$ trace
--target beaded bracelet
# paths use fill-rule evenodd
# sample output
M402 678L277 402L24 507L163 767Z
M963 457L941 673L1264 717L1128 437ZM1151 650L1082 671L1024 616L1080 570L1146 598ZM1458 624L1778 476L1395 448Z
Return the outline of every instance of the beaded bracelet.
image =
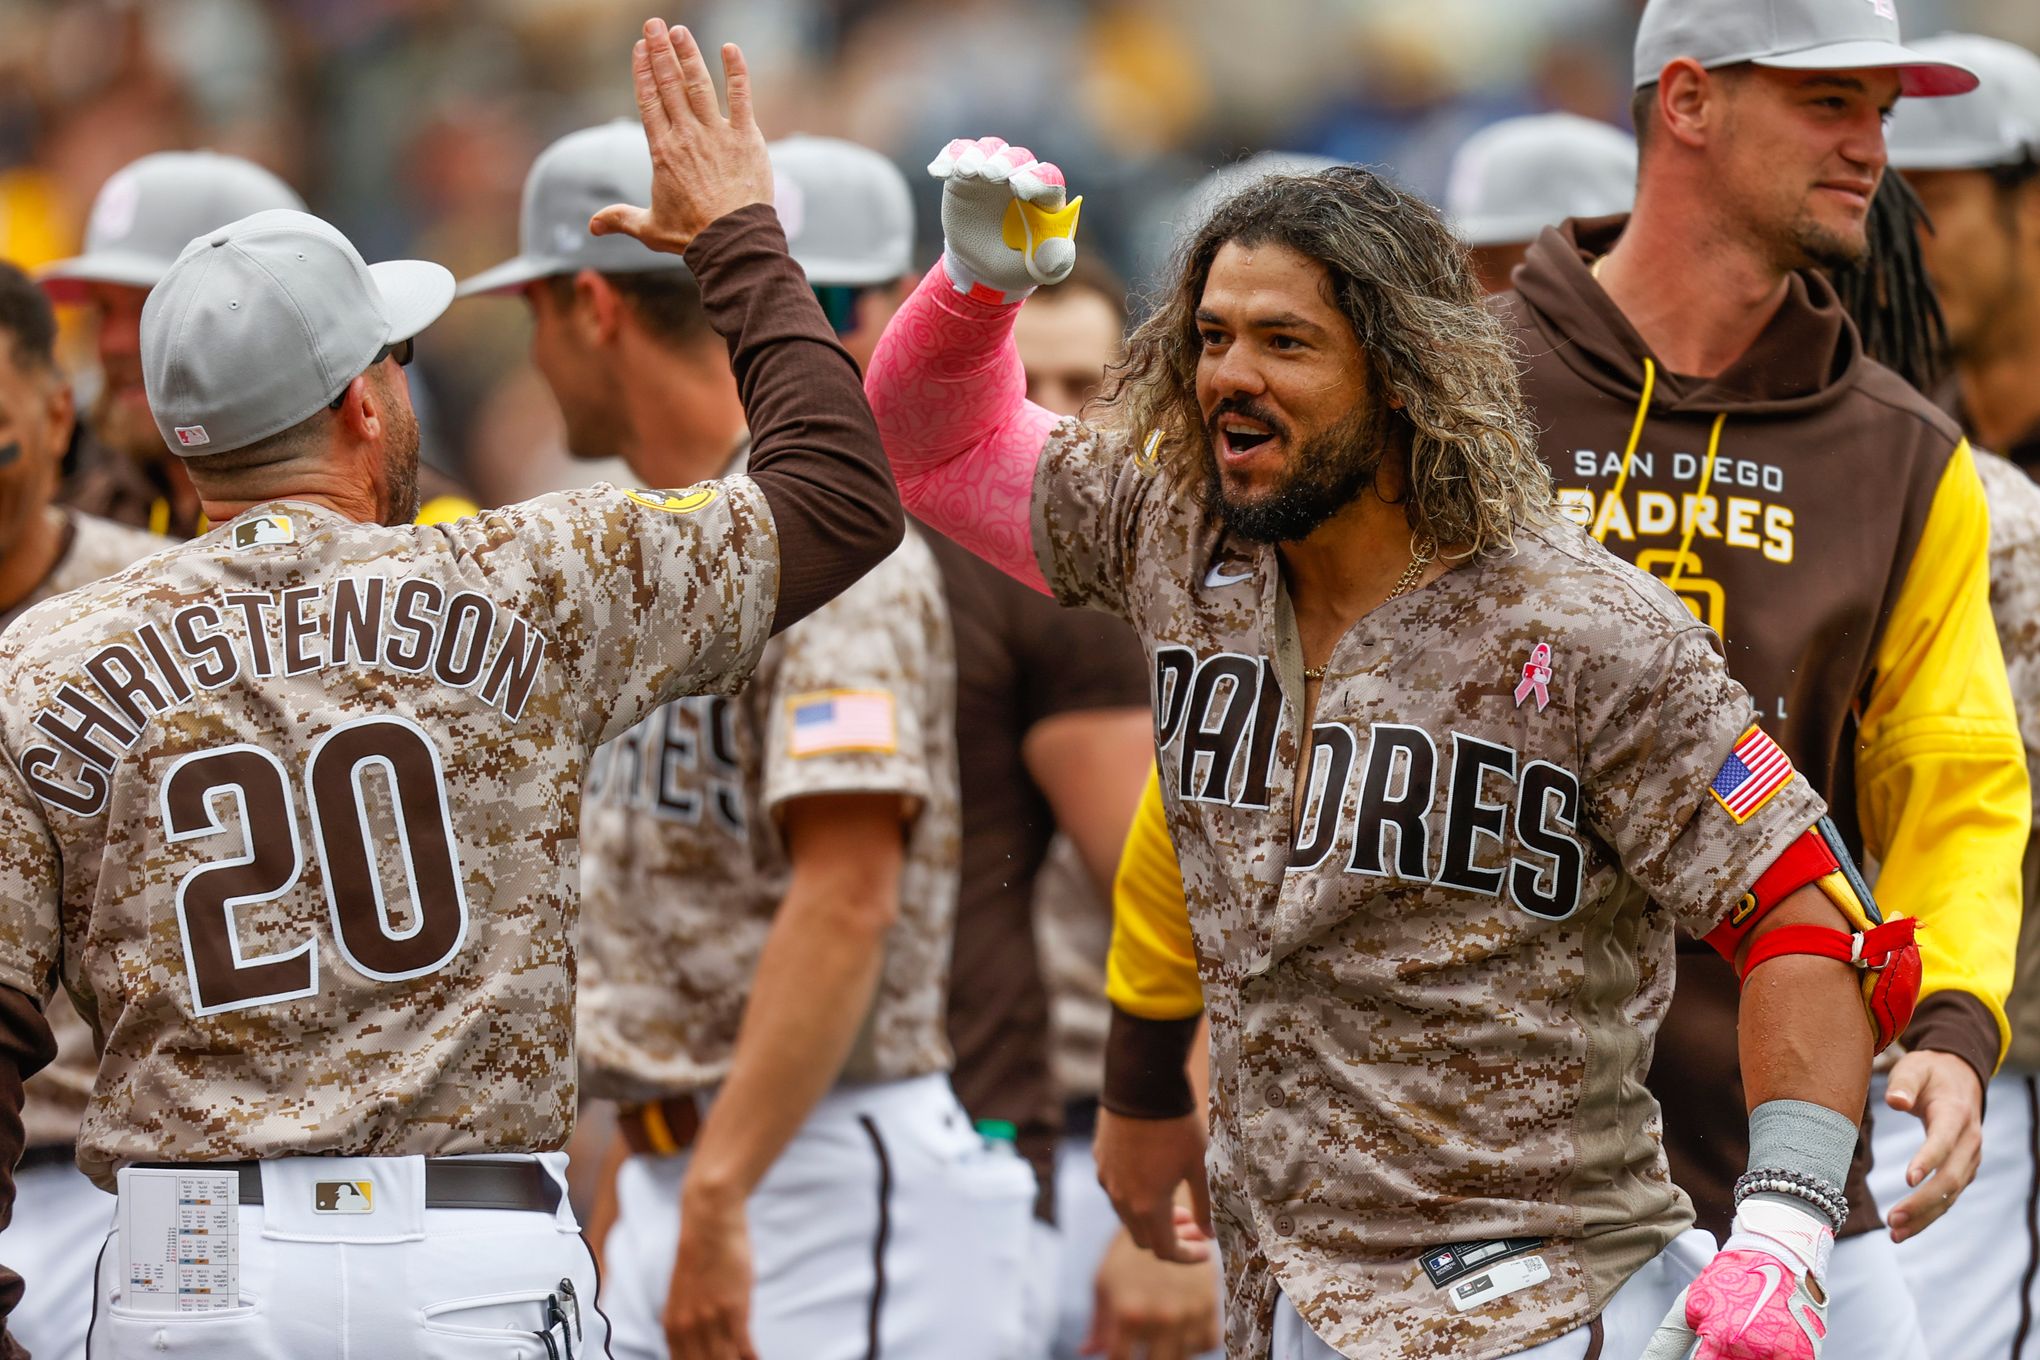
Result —
M1845 1193L1839 1188L1816 1177L1791 1171L1763 1169L1750 1171L1736 1181L1733 1192L1734 1205L1739 1208L1748 1197L1762 1193L1783 1194L1809 1204L1827 1218L1838 1233L1848 1216L1849 1208Z

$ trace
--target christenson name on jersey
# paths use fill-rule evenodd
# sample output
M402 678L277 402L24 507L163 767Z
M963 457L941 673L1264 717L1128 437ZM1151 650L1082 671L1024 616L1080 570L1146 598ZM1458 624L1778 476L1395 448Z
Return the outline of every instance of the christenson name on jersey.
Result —
M25 749L19 766L30 789L51 806L86 817L101 810L110 788L109 774L120 755L135 744L148 720L191 701L198 692L232 685L246 675L265 679L339 667L385 668L429 676L452 689L467 689L513 722L520 716L544 662L549 639L526 620L472 589L453 592L433 580L361 576L276 591L229 591L135 627L135 643L110 642L84 658L80 668L89 683L63 683L31 722L49 742Z

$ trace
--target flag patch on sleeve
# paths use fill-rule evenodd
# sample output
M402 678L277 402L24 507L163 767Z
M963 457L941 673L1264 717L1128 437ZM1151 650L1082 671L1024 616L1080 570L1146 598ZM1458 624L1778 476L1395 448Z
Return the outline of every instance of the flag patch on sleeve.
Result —
M894 700L892 693L881 690L836 690L796 695L789 700L789 755L798 758L841 752L893 753L897 748Z
M1794 769L1783 750L1757 726L1753 725L1743 735L1711 782L1711 792L1738 824L1744 823L1794 777Z

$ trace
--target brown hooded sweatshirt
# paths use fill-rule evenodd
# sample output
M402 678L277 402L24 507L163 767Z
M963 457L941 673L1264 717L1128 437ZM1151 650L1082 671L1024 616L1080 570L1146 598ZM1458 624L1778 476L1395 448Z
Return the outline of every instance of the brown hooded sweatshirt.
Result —
M1590 273L1627 219L1569 222L1542 234L1496 304L1520 339L1524 385L1565 510L1623 558L1662 579L1723 636L1730 669L1755 700L1763 726L1828 802L1852 847L1877 866L1883 909L1922 920L1923 998L1905 1043L1962 1056L1986 1083L2002 1056L2029 808L2023 753L1987 597L1987 512L1970 453L1956 425L1896 375L1870 359L1824 278L1797 273L1782 307L1746 354L1711 380L1667 372ZM1738 980L1709 947L1687 939L1649 1083L1662 1106L1673 1178L1694 1197L1701 1227L1727 1232L1733 1181L1747 1168L1747 1120L1737 1054ZM1851 1233L1879 1226L1869 1189L1867 1120L1850 1179Z

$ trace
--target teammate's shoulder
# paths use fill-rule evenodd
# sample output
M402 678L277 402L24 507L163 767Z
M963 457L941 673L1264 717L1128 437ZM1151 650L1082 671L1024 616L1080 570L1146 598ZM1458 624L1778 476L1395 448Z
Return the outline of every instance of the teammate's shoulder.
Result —
M1904 418L1917 428L1930 447L1943 454L1949 453L1965 439L1960 425L1951 415L1889 367L1866 356L1858 365L1852 386L1855 398L1883 407Z
M1982 484L1988 507L1991 540L1994 549L2040 541L2040 488L2026 472L2006 458L1991 451L1973 448L1972 453L1979 480Z
M177 547L178 541L141 528L73 509L67 511L72 523L78 552L81 556L108 563L108 572Z

